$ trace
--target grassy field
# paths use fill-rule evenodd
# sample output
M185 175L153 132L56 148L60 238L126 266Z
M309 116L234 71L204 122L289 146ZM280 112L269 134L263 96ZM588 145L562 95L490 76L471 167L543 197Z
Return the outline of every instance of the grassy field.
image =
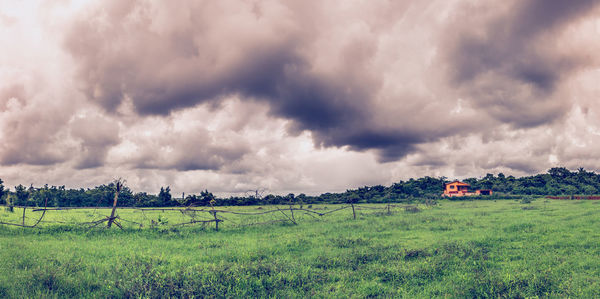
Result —
M109 214L108 210L49 211L45 220L60 222L46 224L40 229L0 226L0 297L18 298L37 297L274 297L402 297L418 298L439 297L568 297L587 298L600 297L600 201L550 201L541 199L528 204L517 201L442 201L434 207L419 206L420 212L395 208L390 215L381 210L360 210L355 221L349 209L330 214L318 219L297 212L298 225L283 223L243 226L252 223L281 219L281 215L241 216L228 214L217 233L212 226L172 227L172 224L189 221L188 217L177 211L152 211L118 210L121 218L135 222L123 222L125 229L90 229L72 224L98 219ZM0 221L20 222L21 210L13 212L0 211ZM258 207L230 207L236 211L260 211ZM315 205L313 209L329 211L337 207ZM28 211L31 223L39 215Z

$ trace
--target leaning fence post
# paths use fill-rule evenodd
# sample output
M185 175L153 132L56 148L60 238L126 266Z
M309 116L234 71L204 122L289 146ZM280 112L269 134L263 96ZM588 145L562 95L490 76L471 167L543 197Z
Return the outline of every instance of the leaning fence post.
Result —
M111 213L109 220L108 218L107 228L110 228L113 222L114 222L118 199L120 190L121 190L122 184L121 179L118 179L116 182L116 191L114 196L113 207Z
M218 231L218 227L219 219L217 217L217 211L215 209L214 205L216 201L214 199L209 202L212 208L212 210L208 212L212 214L213 214L215 223L215 230Z
M294 223L296 223L293 211L293 208L291 204L290 207L291 217Z
M219 220L217 217L217 211L213 209L211 212L213 214L215 223L215 230L217 231L219 230L218 226Z
M351 204L353 214L353 218L355 221L356 217L356 216L354 204Z

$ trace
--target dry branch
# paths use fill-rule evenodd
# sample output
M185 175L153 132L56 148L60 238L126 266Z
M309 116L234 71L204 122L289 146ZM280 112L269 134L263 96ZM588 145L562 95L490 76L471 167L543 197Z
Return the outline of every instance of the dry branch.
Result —
M23 207L24 209L22 224L10 223L4 222L0 222L0 224L15 226L29 228L35 228L41 221L43 219L45 215L45 210L44 212L36 222L34 225L25 225L25 211L26 207ZM48 200L46 197L45 202L45 207L47 206L47 202Z
M41 221L45 215L46 211L44 210L44 211L40 217L37 221L32 227L36 227ZM44 209L47 207L48 198L46 196L45 200Z
M122 231L123 229L123 228L120 223L115 220L117 219L113 220L113 223L118 226Z
M277 210L279 211L291 222L296 225L298 224L291 218L280 209Z
M29 227L31 226L27 226L20 224L16 223L12 223L2 222L0 220L0 224L15 226L22 227Z
M344 206L346 207L343 207L333 210L323 213L322 214L321 216L335 212L349 208L349 206Z
M223 220L217 219L212 219L210 220L194 220L189 222L183 223L174 224L173 226L181 226L189 224L202 223L219 222L223 222Z
M319 218L312 214L307 212L303 212L304 214L314 218L315 219L319 219Z

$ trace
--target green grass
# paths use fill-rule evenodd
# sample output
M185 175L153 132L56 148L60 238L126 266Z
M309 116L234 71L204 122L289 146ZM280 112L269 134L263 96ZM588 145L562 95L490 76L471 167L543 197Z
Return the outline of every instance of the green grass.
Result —
M348 209L316 219L296 212L297 226L285 223L242 226L251 223L280 219L283 215L241 216L222 214L227 218L216 233L212 225L172 228L172 224L189 221L189 217L177 212L118 210L121 218L144 224L123 222L125 229L86 229L71 223L93 221L109 214L109 210L50 211L45 219L64 223L46 223L39 229L0 226L0 297L18 298L37 297L61 298L66 297L325 297L399 297L418 298L441 297L511 297L563 297L586 298L600 297L600 201L556 201L536 200L527 205L517 201L442 201L435 207L420 206L418 212L396 208L390 216L379 210L359 210L357 220L352 220L352 211ZM0 211L0 221L19 222L23 210L12 212ZM256 207L229 207L230 210L261 211ZM28 212L28 223L34 222L38 212ZM314 205L313 209L332 210L335 206ZM160 217L163 224L149 225Z

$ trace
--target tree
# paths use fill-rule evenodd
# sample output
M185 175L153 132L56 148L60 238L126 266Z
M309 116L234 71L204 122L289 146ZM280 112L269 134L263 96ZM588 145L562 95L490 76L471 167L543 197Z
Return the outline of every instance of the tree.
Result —
M289 194L285 196L286 201L287 201L289 205L290 203L290 205L295 203L296 202L294 193L289 193Z
M4 188L3 181L4 180L0 179L0 204L6 204L6 200L4 198L5 193L7 193Z
M158 197L154 195L147 194L146 192L139 192L134 195L133 196L133 205L137 207L149 207L158 206Z
M551 178L559 179L563 179L571 175L571 173L567 168L563 167L555 167L550 169L549 168L548 173L553 177Z
M206 190L202 191L200 195L188 195L185 199L184 204L190 206L208 206L216 202L216 199L214 195Z
M160 191L158 196L159 202L164 203L171 201L172 197L170 193L170 187L168 186L165 188L161 187Z
M16 205L21 206L25 206L28 204L29 194L29 193L26 187L20 184L17 186L15 186L15 191L16 199L14 203Z

